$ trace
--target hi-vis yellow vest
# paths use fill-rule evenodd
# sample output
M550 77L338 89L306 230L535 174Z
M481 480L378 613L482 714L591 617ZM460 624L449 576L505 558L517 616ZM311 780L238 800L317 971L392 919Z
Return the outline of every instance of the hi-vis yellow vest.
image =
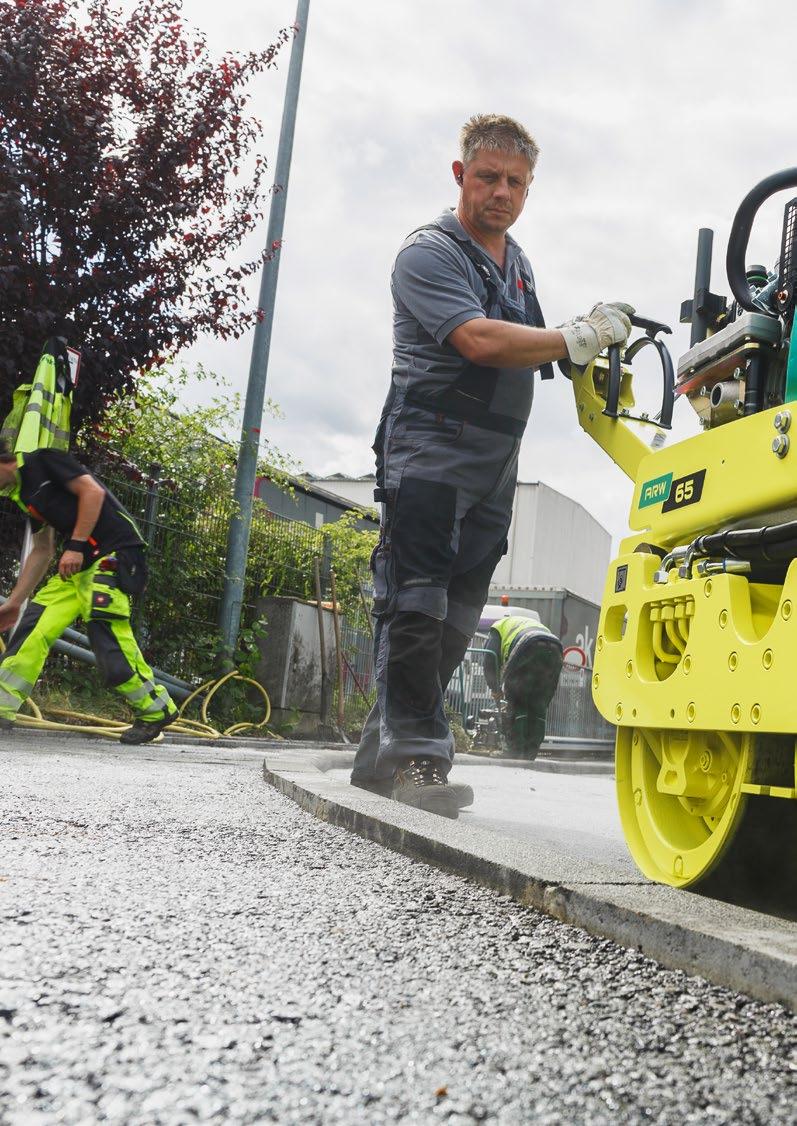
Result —
M69 447L70 432L72 383L66 346L60 338L54 337L47 342L31 383L22 384L14 391L11 410L0 428L0 439L15 453L24 453L43 448L67 451Z
M547 627L534 619L522 616L510 616L496 620L491 626L499 635L501 642L500 662L502 669L505 665L514 642L521 633L531 631L553 635Z

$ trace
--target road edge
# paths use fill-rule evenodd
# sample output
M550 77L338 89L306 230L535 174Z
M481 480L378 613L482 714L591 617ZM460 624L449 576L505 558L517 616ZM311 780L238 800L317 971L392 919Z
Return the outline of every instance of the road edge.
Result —
M690 923L688 913L698 910L702 897L641 881L637 886L642 903L635 907L618 901L616 884L557 882L506 861L506 846L499 834L480 831L478 852L465 847L465 834L457 835L458 824L327 779L323 771L328 764L320 757L280 761L267 757L263 764L263 776L268 784L320 820L345 829L389 849L473 881L563 922L637 951L663 965L769 1003L777 1003L797 1012L797 956L770 950L762 950ZM687 918L678 918L682 906Z

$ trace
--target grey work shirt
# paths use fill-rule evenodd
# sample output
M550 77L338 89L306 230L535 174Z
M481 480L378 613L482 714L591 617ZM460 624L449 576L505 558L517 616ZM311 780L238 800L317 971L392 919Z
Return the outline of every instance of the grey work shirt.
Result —
M395 260L391 280L394 309L394 359L392 373L396 390L429 396L449 388L472 364L446 341L451 332L465 322L488 315L492 318L527 323L523 276L534 285L531 267L519 246L508 234L506 238L506 259L503 272L484 249L469 237L452 210L445 210L434 222L453 234L454 239L434 230L417 230L406 239ZM497 372L488 408L491 415L503 416L524 423L528 417L533 395L533 367L518 369L478 369L486 373ZM469 242L489 269L504 308L488 308L489 288L471 260L458 247L458 242Z

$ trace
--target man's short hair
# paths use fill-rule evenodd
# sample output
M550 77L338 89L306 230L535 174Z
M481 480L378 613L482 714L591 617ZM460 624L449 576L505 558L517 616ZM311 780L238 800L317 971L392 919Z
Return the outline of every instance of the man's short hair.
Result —
M6 463L16 461L16 457L8 445L5 441L0 441L0 463Z
M481 114L472 116L461 129L460 139L461 161L466 165L474 158L479 150L498 150L524 156L529 164L530 172L534 171L540 149L536 141L521 124L508 116L493 114Z

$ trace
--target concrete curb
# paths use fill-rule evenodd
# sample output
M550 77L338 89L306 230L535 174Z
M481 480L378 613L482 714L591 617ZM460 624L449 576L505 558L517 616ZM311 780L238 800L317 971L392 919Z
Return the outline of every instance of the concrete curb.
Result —
M281 753L265 759L263 770L266 782L323 821L341 827L398 852L470 879L567 923L636 950L667 967L681 970L770 1003L779 1003L797 1011L797 924L692 894L640 880L620 879L609 869L531 845L522 845L501 835L410 808L326 778L322 770L333 764L324 756L295 756Z

